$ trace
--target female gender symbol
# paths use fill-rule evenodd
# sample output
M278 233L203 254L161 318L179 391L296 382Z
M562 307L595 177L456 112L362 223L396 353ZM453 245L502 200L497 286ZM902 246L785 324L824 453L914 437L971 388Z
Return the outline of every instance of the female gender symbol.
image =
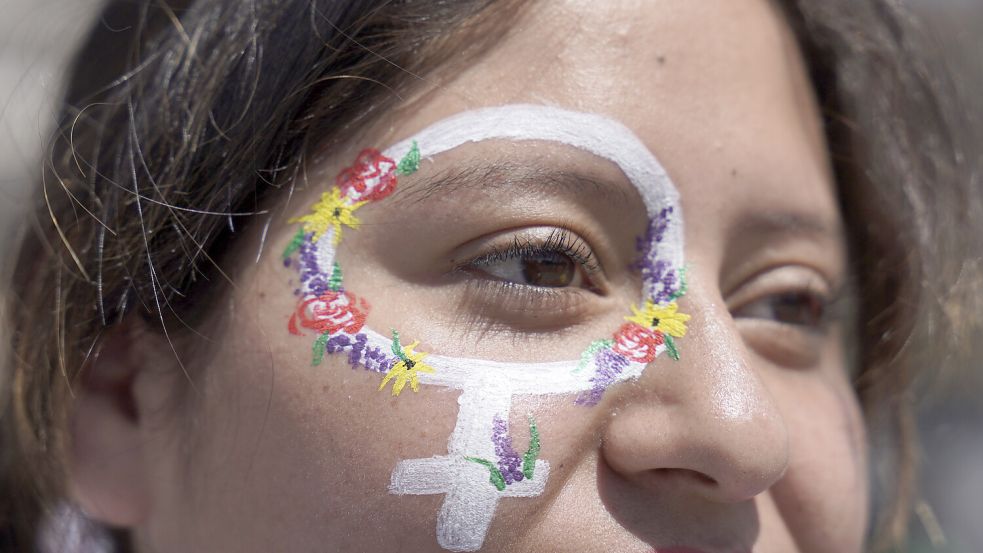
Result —
M625 357L615 371L599 366L594 355L586 366L580 360L540 363L517 363L428 355L425 362L436 371L418 373L419 384L460 389L458 418L444 455L400 461L392 472L389 489L392 494L445 494L445 499L438 517L437 538L441 547L453 551L475 551L481 547L500 497L532 497L542 494L549 476L549 462L536 459L533 476L500 488L489 482L489 470L472 459L495 459L496 453L493 439L495 419L507 421L514 396L529 395L582 394L597 390L600 382L605 386L639 377L653 358L672 345L660 341L646 359ZM683 239L678 193L659 161L627 127L606 117L537 105L506 105L461 113L434 124L413 137L391 147L382 154L390 159L399 159L418 145L421 157L427 158L468 143L494 139L559 142L614 162L639 192L652 225L646 239L642 296L657 306L682 294ZM335 259L334 229L330 229L314 244L316 263L321 268L332 267ZM388 351L393 340L365 327L365 347L380 351ZM316 295L305 282L302 292L305 297Z

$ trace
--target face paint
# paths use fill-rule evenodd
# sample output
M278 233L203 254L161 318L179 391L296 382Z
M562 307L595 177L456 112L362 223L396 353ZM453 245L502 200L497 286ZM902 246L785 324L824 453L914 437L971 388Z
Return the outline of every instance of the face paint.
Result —
M284 252L285 265L296 259L301 281L299 306L289 322L290 332L315 331L314 364L319 364L325 353L348 353L349 364L385 374L378 389L390 387L392 396L423 385L460 389L458 420L448 442L447 455L401 461L392 473L389 491L394 494L445 494L437 525L437 540L443 548L454 551L475 551L481 547L500 497L532 497L542 494L549 477L549 462L540 458L540 430L530 417L530 444L522 456L515 451L507 426L514 395L572 394L576 403L589 406L598 403L609 386L638 377L664 350L674 359L680 358L676 339L684 336L689 316L678 311L676 300L685 293L682 220L677 191L659 162L628 128L602 116L533 105L510 105L465 112L439 122L382 152L364 149L353 165L340 173L332 190L325 192L309 214L291 221L303 224ZM383 200L396 189L398 177L414 173L422 160L465 144L491 139L553 141L583 150L615 163L640 194L649 218L648 228L637 244L639 258L635 266L642 276L644 302L626 308L625 322L611 338L596 340L570 362L520 363L450 357L417 350L416 342L405 346L394 329L391 339L365 326L368 303L344 291L341 270L334 257L343 233L358 229L357 209L369 202Z

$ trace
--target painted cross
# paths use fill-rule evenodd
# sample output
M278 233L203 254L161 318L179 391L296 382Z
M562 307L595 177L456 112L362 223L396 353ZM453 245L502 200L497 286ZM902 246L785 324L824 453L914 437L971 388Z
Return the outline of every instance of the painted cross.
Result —
M449 439L447 455L401 461L391 474L390 492L398 495L424 495L445 494L445 500L438 516L437 539L443 548L453 551L475 551L481 547L499 500L503 497L535 497L543 492L549 477L549 462L537 459L532 478L510 484L500 491L489 480L489 470L467 458L496 458L493 437L496 417L507 421L513 399L517 395L545 395L589 392L594 386L594 368L579 370L578 362L532 363L507 363L473 359L469 360L432 355L426 361L436 369L433 374L420 375L420 383L462 389L456 426ZM645 368L646 363L630 363L615 381L638 377ZM369 331L369 342L386 340L380 335Z
M534 497L543 493L549 474L549 462L536 459L534 477L511 483L501 491L490 482L488 469L469 460L469 457L494 458L492 435L487 435L488 424L473 424L478 419L494 412L507 419L512 396L506 386L500 385L489 388L486 383L475 382L465 388L459 400L461 408L449 445L448 455L419 459L404 460L397 465L391 476L390 492L396 494L424 495L445 494L445 499L438 517L437 530L438 543L444 548L453 551L477 551L481 546L501 497Z

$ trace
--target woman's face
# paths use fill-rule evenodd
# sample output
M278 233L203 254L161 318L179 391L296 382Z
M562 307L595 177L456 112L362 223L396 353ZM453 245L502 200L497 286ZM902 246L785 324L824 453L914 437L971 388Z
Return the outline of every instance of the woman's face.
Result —
M149 508L135 535L146 551L434 551L475 548L438 539L439 528L453 520L486 551L860 552L866 527L867 489L864 437L833 306L846 277L841 223L816 103L790 30L767 0L695 2L687 0L604 3L573 0L537 3L490 49L466 67L436 72L423 90L369 129L354 129L346 149L329 152L309 168L306 187L289 201L265 238L262 256L245 248L230 311L212 333L216 345L188 414L159 413L145 425ZM534 103L603 116L625 125L662 164L679 193L687 291L676 303L688 330L674 342L680 359L661 354L636 378L611 385L593 406L568 393L510 395L507 420L496 422L522 456L535 429L549 477L532 493L491 492L491 505L448 506L447 482L466 481L460 462L489 477L465 485L497 490L492 468L462 454L454 467L411 475L422 482L413 494L401 494L393 471L402 461L445 457L458 445L453 436L488 423L463 420L497 382L492 368L469 391L409 381L398 397L392 394L395 378L379 390L385 373L350 367L347 353L328 353L312 367L316 331L287 328L303 297L296 262L286 267L280 254L299 227L288 219L305 215L364 147L384 148L450 116L481 107ZM495 139L475 142L424 159L417 171L400 178L392 196L357 207L358 229L346 226L335 257L343 270L344 286L367 316L365 326L385 335L398 328L403 346L418 340L417 352L518 363L575 360L599 337L610 337L643 299L636 241L650 223L638 191L615 163L559 141ZM143 382L143 396L158 394L160 376Z

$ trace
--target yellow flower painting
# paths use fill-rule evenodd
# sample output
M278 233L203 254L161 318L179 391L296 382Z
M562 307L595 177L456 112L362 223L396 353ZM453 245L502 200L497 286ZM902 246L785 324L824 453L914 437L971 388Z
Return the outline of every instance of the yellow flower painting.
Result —
M340 243L343 225L356 230L360 224L359 219L354 215L354 211L366 203L366 201L349 203L342 195L341 191L334 186L330 191L323 193L320 200L312 206L312 213L304 216L292 219L288 222L295 223L304 223L303 231L309 233L313 232L312 242L316 243L329 229L334 229L333 241L335 245Z
M402 346L398 361L387 373L379 387L380 392L392 379L393 383L391 396L398 396L408 383L414 392L419 391L418 373L436 373L435 368L423 363L426 353L413 351L419 342L414 342L406 346Z
M631 305L632 316L625 318L629 321L654 330L679 338L683 337L687 331L686 323L691 317L686 314L678 312L678 306L676 302L672 302L665 305L656 304L648 299L643 305L641 309Z

